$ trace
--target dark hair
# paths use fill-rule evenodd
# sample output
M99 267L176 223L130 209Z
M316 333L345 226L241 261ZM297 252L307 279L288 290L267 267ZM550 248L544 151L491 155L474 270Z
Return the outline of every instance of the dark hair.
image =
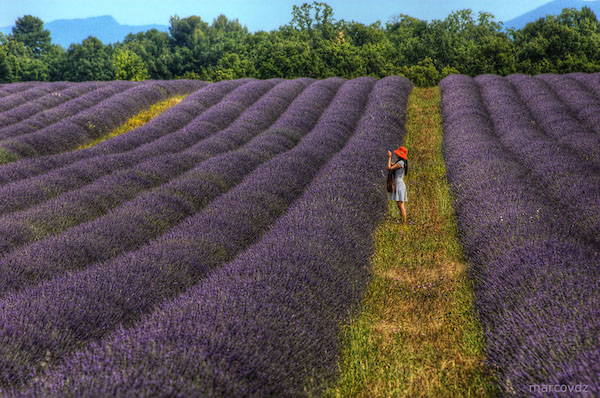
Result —
M404 176L406 176L408 172L408 160L400 157L398 155L394 153L395 159L395 160L394 164L398 163L400 160L404 161Z

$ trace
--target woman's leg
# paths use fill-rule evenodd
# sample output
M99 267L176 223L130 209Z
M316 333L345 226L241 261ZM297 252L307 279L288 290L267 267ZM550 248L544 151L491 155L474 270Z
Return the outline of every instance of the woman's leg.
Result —
M405 209L404 202L398 201L396 202L401 214L403 221L404 224L406 224L407 220L406 210Z

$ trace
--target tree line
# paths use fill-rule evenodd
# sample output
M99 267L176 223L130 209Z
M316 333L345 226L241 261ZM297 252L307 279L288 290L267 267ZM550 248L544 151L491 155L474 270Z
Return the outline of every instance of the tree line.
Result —
M291 21L275 30L252 33L237 20L221 15L210 24L195 16L184 18L172 16L168 33L154 29L126 36L122 42L106 45L93 35L65 49L52 43L50 35L40 18L27 15L17 19L11 35L0 34L0 82L35 81L78 81L168 79L183 78L216 81L249 77L264 79L306 77L312 78L404 75L420 86L433 86L450 73L460 73L472 76L487 73L506 75L513 73L536 74L543 73L600 72L600 24L590 8L565 9L557 16L548 15L519 29L504 29L491 13L481 12L476 16L468 9L453 12L444 20L423 21L406 15L395 16L383 25L379 22L368 25L353 21L335 20L332 7L317 1L293 7Z

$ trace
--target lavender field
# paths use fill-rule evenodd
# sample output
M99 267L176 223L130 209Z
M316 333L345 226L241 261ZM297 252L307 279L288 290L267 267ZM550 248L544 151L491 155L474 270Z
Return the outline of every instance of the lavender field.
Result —
M384 171L386 151L403 142L411 82L401 76L383 78L234 80L212 83L189 81L14 83L0 86L0 396L320 396L339 373L341 327L358 312L369 281L374 232L387 210ZM501 389L508 396L536 395L530 385L586 385L591 392L600 393L600 105L600 74L563 75L449 76L441 82L445 159L460 235L475 290L475 311L485 334L487 365L496 372ZM137 129L84 149L76 149L110 132L138 112L177 94L188 97Z
M18 83L0 86L0 394L10 396L281 396L318 394L337 376L340 326L356 312L369 280L369 262L373 249L372 234L387 210L382 158L403 139L407 102L413 84L401 76L387 78L264 80L245 79L212 83L193 81L165 81L90 83ZM140 128L85 149L75 149L107 133L147 106L176 94L189 94L185 99Z
M506 77L483 75L472 78L458 74L447 77L440 84L445 135L444 152L447 164L447 177L452 186L461 239L471 266L470 273L475 282L475 306L487 340L487 364L497 370L499 382L507 396L580 396L581 392L543 393L531 386L549 385L570 386L585 385L593 396L600 394L600 146L600 74L572 74L528 76L514 75Z

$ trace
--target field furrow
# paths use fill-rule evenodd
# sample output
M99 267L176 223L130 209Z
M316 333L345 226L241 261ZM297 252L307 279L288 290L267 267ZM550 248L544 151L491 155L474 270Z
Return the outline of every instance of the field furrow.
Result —
M569 158L576 163L580 161L590 163L600 170L600 135L593 130L588 128L585 123L577 118L577 109L584 108L577 105L571 107L557 95L552 86L543 79L537 77L517 76L513 75L507 78L531 114L533 124L541 131L554 140L555 145L569 149L568 153L555 154L555 158L564 157ZM597 111L600 111L600 100L597 100L594 104Z
M72 356L28 392L61 395L60 387L54 381L59 372L77 382L70 387L81 393L104 394L110 382L113 393L125 395L135 392L140 394L227 395L293 395L319 391L335 372L339 324L357 304L368 278L368 260L372 247L371 232L385 210L385 198L380 189L382 177L379 152L396 140L402 126L410 83L402 77L381 79L370 94L368 105L348 143L324 165L299 197L258 242L180 297L163 305L139 325L129 330L121 329L99 344ZM347 113L335 123L330 122L324 132L332 133L334 124L338 129L347 128L342 119L353 118L353 113ZM281 190L278 185L268 183L271 177L263 174L264 186L272 191ZM92 358L87 369L79 368L79 360L87 361L88 354ZM303 164L297 155L286 159L289 164ZM180 244L191 245L184 241L196 235L179 235ZM144 374L154 374L158 383L150 383ZM89 377L83 375L92 367L95 373ZM323 138L310 142L318 148ZM167 323L172 334L160 329ZM321 156L328 154L328 148L320 148ZM185 363L195 363L196 367L186 369ZM274 206L268 196L263 204ZM126 376L114 378L108 374Z
M564 75L562 76L550 74L538 75L537 78L547 83L566 107L585 125L585 130L592 132L600 135L600 98L593 94L590 88L575 78L573 74Z
M19 82L8 84L2 84L0 87L0 99L16 93L22 92L37 85L42 84L39 82L29 81L31 82Z
M129 169L163 154L174 153L184 150L221 130L225 129L245 111L248 100L253 102L274 86L275 82L256 82L243 86L229 93L231 100L222 100L207 110L201 105L184 108L187 112L171 112L142 127L143 131L148 133L151 129L160 131L161 137L130 151L125 150L116 154L98 154L36 176L5 185L0 190L0 214L5 214L26 209L57 197L63 194L92 184L99 179L124 169ZM133 134L139 135L141 132L134 130ZM145 134L147 140L152 134Z
M64 89L50 93L42 97L0 114L0 130L5 128L10 125L21 122L42 112L50 110L76 98L107 85L109 83L94 83L79 83L73 84Z
M533 179L539 182L538 186L541 192L545 192L550 200L558 202L557 209L563 209L560 216L568 223L575 225L574 233L593 241L600 247L600 189L600 166L591 161L587 161L546 134L540 128L508 79L496 76L480 76L474 79L480 89L484 104L490 116L495 132L506 149L515 154L517 160L533 174Z
M35 258L16 252L0 259L0 269L5 269L7 276L11 269L19 269L21 264L31 263L51 274L57 263L66 263L74 270L95 261L105 260L119 253L142 243L160 234L198 209L211 199L211 195L220 191L214 189L202 197L194 197L193 202L174 210L171 203L181 201L181 191L176 188L184 183L202 185L202 162L223 153L234 151L239 154L247 149L244 144L269 128L309 83L309 79L298 79L293 81L277 82L262 81L261 86L248 87L249 91L262 96L255 104L226 120L233 121L230 126L180 153L160 156L123 172L114 173L91 184L28 211L4 217L5 223L11 227L2 237L2 248L13 251L21 245L60 233L82 223L96 219L100 222L87 225L24 249L30 253L36 253ZM153 223L143 223L143 231L134 229L136 218L145 211L151 211L156 217ZM98 243L103 242L95 251L95 256L90 255L89 235L83 229L98 237ZM113 230L116 225L129 225L125 234L114 235ZM110 251L102 250L107 236L111 236ZM82 236L86 237L76 250L68 250ZM5 280L4 286L21 286L22 282ZM139 200L127 202L145 191L150 191ZM54 256L47 254L59 251L61 256L49 261ZM315 103L319 103L318 98L309 98ZM243 172L234 177L243 178Z
M23 158L16 162L4 165L0 169L0 184L3 185L48 173L56 169L64 168L55 172L76 176L80 174L76 169L65 169L70 166L77 168L84 164L78 162L94 158L107 156L113 154L123 154L138 149L144 151L150 149L156 141L158 151L169 151L169 146L164 146L165 142L171 138L171 133L178 133L177 138L180 142L189 135L183 128L196 118L201 117L204 112L219 103L234 90L251 81L249 78L232 81L226 81L205 86L188 96L175 107L171 108L148 123L126 134L112 138L92 147L54 155L50 155L33 158ZM245 104L243 91L238 91L231 99ZM216 126L202 126L212 131ZM118 162L118 159L111 159L111 162ZM219 112L212 108L211 113Z
M6 231L0 247L7 248L18 241L12 238L20 235L25 241L36 240L99 216L144 191L160 185L192 168L199 161L220 152L210 143L216 140L201 141L187 148L182 152L161 156L162 151L151 157L147 150L110 156L103 156L80 162L68 168L19 183L3 187L0 191L0 196L4 194L7 212L23 209L40 203L44 203L27 211L3 217L7 222L16 221L11 223L11 232ZM210 118L210 111L194 120L188 127L196 126L196 130L186 130L187 141L174 139L177 144L193 143L194 136L204 136L208 134L215 134L218 142L226 142L225 139L233 139L251 119L258 116L268 123L270 115L251 112L244 118L245 107L242 103L232 100L218 107L220 121L210 123L210 128L205 128L203 122L208 123L204 117ZM263 81L252 84L241 93L252 96L255 101L274 86L276 82ZM278 100L287 105L294 98L285 98L274 92L271 101ZM246 133L259 132L261 125L255 122ZM233 142L228 149L236 148ZM215 133L221 128L220 134Z
M455 206L461 238L471 265L470 272L475 283L475 305L486 335L488 363L496 372L503 391L507 394L527 395L530 385L544 384L584 384L595 390L599 389L596 373L598 338L600 331L598 312L600 301L600 282L596 276L599 259L597 246L581 237L580 226L570 224L568 211L555 200L549 200L544 188L546 183L536 170L546 158L534 158L515 148L517 140L521 138L521 144L543 149L547 141L531 125L531 119L521 103L499 78L485 77L474 80L465 76L456 75L444 79L441 83L445 134L444 148L449 178L456 199Z
M598 98L600 98L600 74L596 73L589 73L591 74L583 73L573 73L568 75L581 83L585 86Z
M32 101L54 91L61 90L74 84L75 83L61 82L54 82L50 83L39 83L27 88L25 90L10 94L4 97L0 98L0 114L17 107L30 101Z
M212 83L196 80L26 83L0 84L0 396L30 397L97 396L463 396L538 396L534 386L581 386L600 394L600 277L600 73L561 75L448 75L437 88L417 89L402 76L312 79L239 79ZM410 154L408 225L385 215L393 206L385 192L386 152L404 144Z
M4 140L10 138L32 133L60 122L64 119L77 114L129 89L135 87L134 83L122 81L104 85L97 89L58 106L39 113L14 124L0 128L0 140ZM92 83L82 83L87 85L96 86L96 82Z
M123 123L130 117L153 104L174 94L190 93L202 87L208 83L197 81L172 81L156 82L148 81L135 86L94 106L42 129L37 131L2 140L0 140L0 148L17 159L23 157L32 157L58 153L73 149L94 139L106 134L112 129Z
M319 119L317 125L292 148L263 163L265 147L274 145L282 149L269 151L274 155L286 147L284 139L274 140L272 135L282 134L276 130L262 142L257 137L256 148L213 161L213 172L227 171L227 165L240 170L257 166L240 184L207 206L203 211L167 233L149 245L106 264L100 264L82 272L68 274L33 289L65 289L68 295L76 294L80 298L74 301L54 294L37 303L47 309L43 312L31 311L29 321L22 318L18 322L28 330L20 341L14 340L12 346L4 345L7 360L1 368L11 369L9 374L27 376L32 367L39 366L39 356L45 354L45 349L28 352L24 349L39 333L31 329L35 316L40 322L57 316L48 326L57 325L55 338L47 339L47 348L57 356L103 334L120 323L129 323L161 301L194 284L210 270L250 244L277 218L302 191L322 165L343 146L352 133L375 81L371 78L351 80L340 88L333 100ZM285 131L282 138L293 141L300 139L292 124L287 129L283 124L277 129ZM299 125L306 116L306 105L302 112L292 114L292 121ZM76 320L77 314L84 315L79 309L70 308L74 305L88 307L85 316ZM20 295L6 297L6 301L12 308ZM100 303L105 308L97 312L91 309ZM126 281L130 287L124 290L119 286Z

